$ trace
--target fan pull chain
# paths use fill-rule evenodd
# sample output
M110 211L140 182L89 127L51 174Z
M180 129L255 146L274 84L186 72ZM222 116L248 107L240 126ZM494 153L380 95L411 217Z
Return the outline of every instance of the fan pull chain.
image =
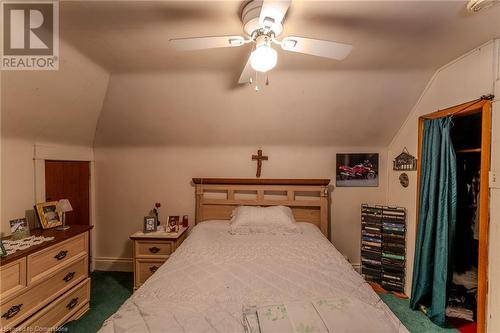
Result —
M266 86L269 86L269 76L266 72L266 84L265 82Z
M259 91L258 82L258 73L256 70L255 75L255 81L256 83L255 87L255 91L257 92Z

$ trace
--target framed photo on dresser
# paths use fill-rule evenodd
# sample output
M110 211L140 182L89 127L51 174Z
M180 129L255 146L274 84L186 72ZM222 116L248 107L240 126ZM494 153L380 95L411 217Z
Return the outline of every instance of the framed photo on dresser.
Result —
M7 252L5 248L1 239L0 240L0 257L6 256L7 254Z
M59 212L57 212L57 207L58 201L52 201L48 202L36 204L36 211L41 225L43 229L47 229L55 227L62 225L62 220L60 216Z

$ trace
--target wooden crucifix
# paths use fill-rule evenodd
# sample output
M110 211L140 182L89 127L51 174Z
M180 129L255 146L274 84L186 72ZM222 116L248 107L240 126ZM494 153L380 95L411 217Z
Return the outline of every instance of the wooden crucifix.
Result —
M252 160L256 160L257 162L257 166L256 177L260 179L262 167L262 161L267 160L268 160L268 156L266 156L262 155L262 150L260 149L258 149L257 155L252 155Z

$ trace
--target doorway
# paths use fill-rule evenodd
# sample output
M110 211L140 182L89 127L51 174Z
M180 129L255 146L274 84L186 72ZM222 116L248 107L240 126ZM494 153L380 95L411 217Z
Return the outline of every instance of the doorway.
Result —
M86 161L73 161L45 160L45 191L46 201L56 201L62 199L68 199L72 205L73 211L66 213L66 225L90 225L90 162Z

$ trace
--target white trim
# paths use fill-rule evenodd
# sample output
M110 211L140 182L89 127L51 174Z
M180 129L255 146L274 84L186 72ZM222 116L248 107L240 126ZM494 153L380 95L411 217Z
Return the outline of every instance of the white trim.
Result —
M35 144L34 155L34 160L55 160L78 161L94 161L94 153L93 148L89 147L82 146L60 145L39 144Z
M46 202L45 191L45 160L70 161L88 161L90 164L90 183L89 224L96 227L96 189L95 176L96 172L94 156L94 151L92 147L64 145L38 144L34 144L34 178L35 182L34 187L35 203ZM90 255L91 257L90 270L93 271L95 266L95 262L94 258L96 253L96 230L90 236Z
M95 270L102 271L116 271L129 272L133 272L133 258L105 257L95 257L94 262Z

